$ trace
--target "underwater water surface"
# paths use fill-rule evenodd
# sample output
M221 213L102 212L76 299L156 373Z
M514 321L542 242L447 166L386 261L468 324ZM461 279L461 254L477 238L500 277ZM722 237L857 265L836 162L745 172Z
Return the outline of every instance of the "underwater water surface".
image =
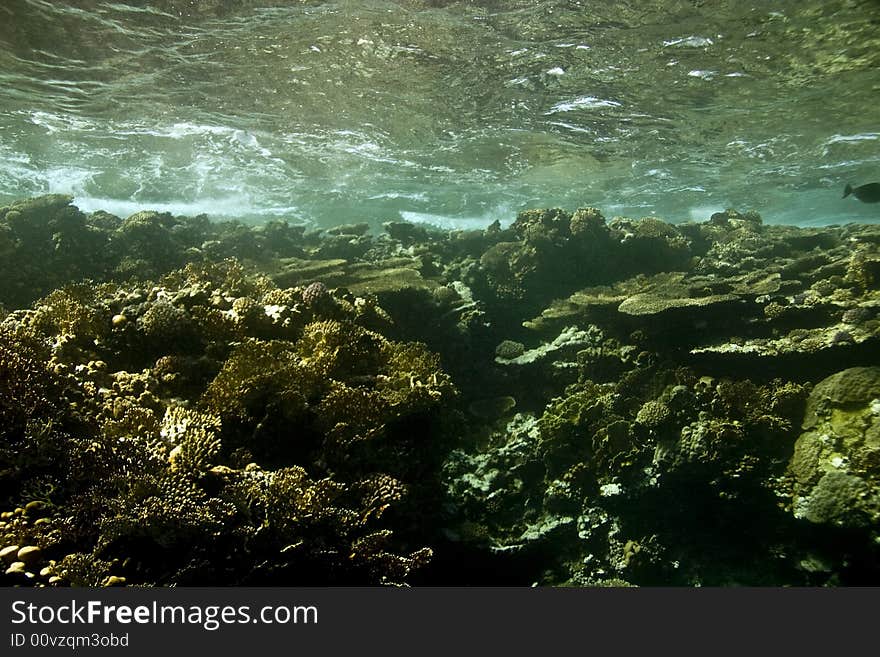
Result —
M597 206L609 215L658 216L670 221L703 220L725 207L758 210L767 222L808 225L876 220L879 206L841 198L844 186L880 180L880 114L876 108L880 82L880 7L875 0L784 0L776 2L649 0L644 2L380 0L348 1L243 0L119 2L96 0L5 0L0 7L0 202L47 193L71 193L83 210L103 209L123 216L146 208L258 221L279 217L328 225L405 219L448 227L482 227L497 219L507 224L524 208Z

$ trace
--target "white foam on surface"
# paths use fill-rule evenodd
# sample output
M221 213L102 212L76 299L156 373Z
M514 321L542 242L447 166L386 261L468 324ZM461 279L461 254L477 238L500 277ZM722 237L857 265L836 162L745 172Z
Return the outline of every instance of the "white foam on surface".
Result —
M202 200L197 202L175 201L160 203L148 203L123 199L99 198L84 196L76 196L73 203L84 212L105 211L123 218L140 211L149 211L166 212L176 215L193 216L205 214L214 219L237 219L282 217L300 221L300 209L295 206L281 207L258 207L253 205L250 199L237 197Z
M497 220L503 229L510 225L515 220L515 212L508 207L497 207L481 216L475 217L461 217L401 210L399 214L404 221L416 224L430 225L445 230L476 230L485 229Z
M591 96L582 96L569 101L560 102L552 106L544 115L550 115L558 113L567 112L583 109L590 109L616 107L620 107L621 103L607 99L603 99Z

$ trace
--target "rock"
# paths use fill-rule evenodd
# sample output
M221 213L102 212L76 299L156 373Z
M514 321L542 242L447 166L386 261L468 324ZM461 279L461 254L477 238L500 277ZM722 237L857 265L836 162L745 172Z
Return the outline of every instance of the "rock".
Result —
M20 548L16 545L11 545L0 549L0 560L9 564L10 564L16 561L18 552Z
M42 553L39 547L35 546L24 546L17 552L17 560L25 563L26 565L31 566L35 565L40 560Z
M5 574L10 575L22 575L26 573L26 563L19 561L13 561L5 572Z
M383 223L384 229L392 239L399 241L405 245L409 245L418 242L422 242L428 240L431 233L425 226L403 221L391 221Z

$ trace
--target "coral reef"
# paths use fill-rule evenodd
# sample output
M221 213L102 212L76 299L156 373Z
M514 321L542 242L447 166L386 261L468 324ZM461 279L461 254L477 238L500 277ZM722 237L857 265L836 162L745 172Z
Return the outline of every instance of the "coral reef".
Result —
M789 467L792 484L792 511L795 516L816 523L852 529L864 528L875 529L880 525L880 367L856 367L839 372L817 383L808 400L802 433L795 444Z
M744 525L759 533L789 531L794 544L798 531L780 521L781 513L773 502L793 446L792 424L799 419L806 393L801 385L777 382L762 387L743 381L698 379L686 373L664 385L658 371L634 369L619 384L583 382L551 402L539 417L522 414L494 433L488 444L475 451L457 450L445 465L450 496L457 500L470 525L483 527L478 539L496 553L514 552L542 562L544 584L591 584L610 577L640 584L755 584L771 582L787 567L787 577L795 578L796 567L769 556L767 544L741 545Z
M430 561L431 549L423 544L409 547L413 514L427 510L422 491L431 478L431 454L443 441L431 442L456 391L436 356L422 344L392 341L358 324L376 315L325 288L280 288L231 261L173 271L159 281L122 285L82 283L55 291L27 310L10 314L1 325L0 492L7 512L0 524L0 546L10 560L4 582L37 585L113 585L401 583ZM420 461L411 458L416 449L425 453Z
M670 224L656 218L605 218L597 208L524 210L508 228L447 232L391 221L380 235L357 223L314 232L279 220L257 227L144 211L123 219L101 212L82 214L67 196L48 196L0 207L0 571L2 584L38 586L94 585L303 584L790 585L878 584L880 558L880 373L880 228L860 225L802 228L766 225L757 213L728 210L699 223Z

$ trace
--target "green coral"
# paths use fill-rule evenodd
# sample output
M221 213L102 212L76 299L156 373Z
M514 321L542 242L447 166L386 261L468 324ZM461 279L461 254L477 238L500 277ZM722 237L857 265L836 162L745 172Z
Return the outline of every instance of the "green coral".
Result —
M841 371L819 382L810 395L803 424L804 431L797 440L789 465L791 506L794 516L816 523L853 528L876 528L880 522L880 497L877 493L880 474L880 367L859 367Z
M428 349L425 344L414 342L405 343L391 342L384 345L382 352L384 363L382 372L377 381L377 390L398 416L426 410L442 401L447 401L457 392L450 377L441 370L439 356Z
M496 348L495 353L496 357L506 360L511 360L520 356L525 352L525 347L523 343L510 340L503 340Z
M671 419L671 413L666 403L659 400L649 400L642 405L635 417L635 422L649 429L654 430L661 428Z
M376 374L382 358L382 347L386 342L384 338L378 334L348 322L333 320L326 320L311 323L306 326L300 339L297 343L297 352L306 367L325 378L345 379L349 377Z

